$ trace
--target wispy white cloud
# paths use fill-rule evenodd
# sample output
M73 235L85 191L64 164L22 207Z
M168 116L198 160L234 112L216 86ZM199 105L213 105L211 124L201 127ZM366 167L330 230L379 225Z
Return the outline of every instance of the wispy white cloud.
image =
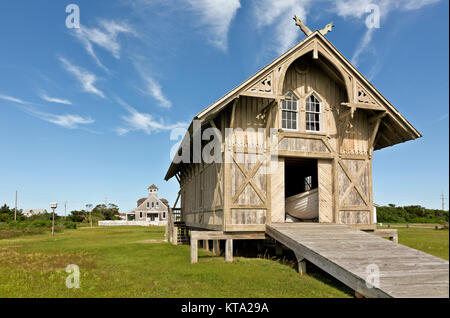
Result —
M358 67L360 55L365 51L366 51L370 44L372 40L373 34L375 30L374 28L369 28L371 29L367 29L367 30L363 37L360 41L355 51L351 60L352 64Z
M386 17L388 13L395 10L406 11L418 10L425 6L439 2L441 0L336 0L335 5L336 13L340 16L344 17L361 18L365 17L368 13L366 10L369 4L374 4L378 6L380 10L382 17Z
M69 114L59 115L42 112L36 110L28 107L24 110L30 114L38 118L54 124L64 128L74 129L79 127L79 125L84 125L91 124L95 122L92 118L88 117L83 117L79 115L75 114Z
M46 93L42 93L40 96L42 99L48 102L55 103L63 104L67 105L71 105L73 103L70 100L53 97L48 96Z
M148 76L145 76L144 79L146 83L146 87L147 89L143 92L145 93L149 93L154 99L158 101L160 106L164 107L169 108L173 105L172 104L170 100L166 98L162 91L162 88L159 83L158 83L152 78Z
M141 78L142 79L144 88L138 88L139 91L144 94L150 96L157 101L159 106L166 108L170 108L172 106L172 102L167 98L163 92L162 86L152 76L148 75L151 74L150 68L145 57L137 55L133 55L135 56L130 56L130 60L131 60L134 67Z
M153 132L168 131L177 128L183 128L187 127L187 123L183 122L179 122L174 124L169 124L165 123L163 119L157 120L150 114L140 112L120 99L117 99L118 103L124 107L128 111L128 115L121 116L125 123L125 127L120 127L116 128L116 133L121 136L126 134L131 131L142 131L147 134L151 134Z
M114 21L106 20L101 20L98 27L89 28L88 26L81 25L79 29L73 29L73 34L84 46L89 55L91 56L100 67L107 71L108 70L101 62L95 52L93 45L95 45L104 49L111 53L114 58L120 59L121 46L117 37L121 34L131 34L136 35L134 29L124 22L119 23Z
M255 8L254 12L256 17L257 25L260 29L271 26L275 28L275 41L273 48L280 54L293 46L301 33L295 25L292 19L294 15L298 16L306 23L308 8L311 4L311 0L279 0L275 1L271 0L258 0L253 3Z
M439 122L445 120L449 118L449 114L448 112L440 116L437 120L437 122Z
M22 100L21 99L6 95L0 94L0 99L7 101L16 103L24 105L29 103Z
M66 58L60 57L60 61L68 72L75 76L80 83L84 91L90 93L94 94L100 97L105 98L105 96L102 91L95 87L94 85L97 80L96 75L85 70L77 66L70 63Z
M232 21L241 5L240 0L188 0L188 2L191 7L198 15L201 23L207 27L209 41L218 48L225 51L227 48L227 44L228 32Z
M344 18L353 18L358 20L364 24L367 15L371 12L368 8L369 4L373 4L377 5L380 11L380 17L381 21L385 20L389 13L396 10L401 11L408 11L417 10L429 5L439 2L441 0L336 0L334 10L336 14ZM376 29L372 28L373 29L367 29L355 50L352 60L353 64L358 65L361 56L369 50L376 50L371 45L373 38ZM369 73L375 73L374 68ZM379 63L375 63L376 66L379 67Z

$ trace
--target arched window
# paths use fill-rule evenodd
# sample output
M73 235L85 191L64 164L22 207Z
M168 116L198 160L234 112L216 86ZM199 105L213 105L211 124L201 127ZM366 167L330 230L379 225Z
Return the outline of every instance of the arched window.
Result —
M282 128L288 130L297 130L298 128L298 100L296 96L291 92L289 92L285 95L285 99L282 102Z
M317 132L321 130L321 103L319 99L313 94L307 98L306 103L306 131L312 131Z

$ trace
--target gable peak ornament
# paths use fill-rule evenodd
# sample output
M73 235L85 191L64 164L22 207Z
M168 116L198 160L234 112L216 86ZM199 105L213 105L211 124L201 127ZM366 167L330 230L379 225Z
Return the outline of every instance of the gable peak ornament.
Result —
M303 33L307 36L311 35L313 33L300 19L300 18L295 15L293 19L295 20L295 24L301 29ZM329 31L330 33L335 26L333 22L332 22L328 24L321 30L318 31L324 36L325 36Z

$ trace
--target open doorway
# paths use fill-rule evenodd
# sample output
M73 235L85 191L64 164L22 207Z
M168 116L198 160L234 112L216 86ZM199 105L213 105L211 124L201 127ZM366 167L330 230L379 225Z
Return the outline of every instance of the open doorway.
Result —
M293 158L285 159L285 200L286 222L318 222L318 171L317 160L313 159Z

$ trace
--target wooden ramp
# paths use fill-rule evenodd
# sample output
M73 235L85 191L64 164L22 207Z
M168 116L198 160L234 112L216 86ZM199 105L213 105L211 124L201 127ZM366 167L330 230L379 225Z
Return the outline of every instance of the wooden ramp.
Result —
M314 264L362 295L368 297L398 297L402 298L423 297L449 297L449 262L439 258L350 227L345 225L335 224L303 223L275 223L266 226L266 233L270 236L295 252L298 258L303 258ZM377 268L379 272L379 284L373 286L366 284L366 280L375 285L377 281L372 278Z

